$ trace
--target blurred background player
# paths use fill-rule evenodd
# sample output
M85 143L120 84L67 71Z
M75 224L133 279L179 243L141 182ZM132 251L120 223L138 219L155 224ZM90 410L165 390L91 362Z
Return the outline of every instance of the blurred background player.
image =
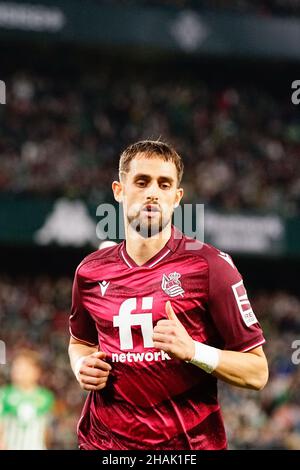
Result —
M54 397L51 391L39 385L39 381L41 373L39 361L37 353L28 349L19 351L13 360L11 367L11 383L0 388L0 448L6 450L46 450L50 443L50 422L53 409Z

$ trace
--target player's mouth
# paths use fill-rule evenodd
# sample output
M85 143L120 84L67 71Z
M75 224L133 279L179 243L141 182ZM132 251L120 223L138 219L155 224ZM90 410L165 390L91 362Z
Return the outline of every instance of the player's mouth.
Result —
M147 204L147 205L143 207L142 212L148 216L155 216L156 214L160 213L160 210L158 206L154 204Z

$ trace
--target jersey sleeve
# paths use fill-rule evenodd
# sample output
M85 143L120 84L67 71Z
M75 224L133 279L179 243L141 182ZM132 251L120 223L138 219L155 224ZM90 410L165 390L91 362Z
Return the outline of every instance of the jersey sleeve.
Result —
M72 299L71 314L69 320L69 327L71 336L76 339L88 345L94 346L98 345L98 335L95 323L88 311L84 308L82 300L82 287L80 277L77 268L75 275L73 284L72 295Z
M265 341L261 327L252 309L242 277L228 254L218 251L209 264L209 306L211 315L216 328L223 341L224 349L243 352L250 350L263 344Z

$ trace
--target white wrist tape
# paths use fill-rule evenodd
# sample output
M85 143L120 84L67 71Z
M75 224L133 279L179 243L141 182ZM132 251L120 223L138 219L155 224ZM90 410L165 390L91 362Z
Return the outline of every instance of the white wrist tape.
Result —
M196 341L194 341L195 349L195 354L192 360L188 362L202 369L208 373L212 373L217 367L219 363L220 357L218 349L204 344Z
M79 371L83 361L84 360L86 356L82 356L78 358L75 363L74 368L74 373L77 380L79 381Z

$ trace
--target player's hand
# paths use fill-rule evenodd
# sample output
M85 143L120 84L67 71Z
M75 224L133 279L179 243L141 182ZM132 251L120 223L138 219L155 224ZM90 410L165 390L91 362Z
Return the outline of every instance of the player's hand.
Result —
M82 389L89 391L94 390L101 390L106 386L111 367L108 363L104 361L106 355L103 351L99 351L85 357L81 358L80 364L76 374L77 379Z
M193 359L195 352L194 342L184 327L178 319L171 305L170 301L167 301L165 306L168 319L158 321L154 329L153 340L155 348L162 350L169 354L172 357L186 361Z

